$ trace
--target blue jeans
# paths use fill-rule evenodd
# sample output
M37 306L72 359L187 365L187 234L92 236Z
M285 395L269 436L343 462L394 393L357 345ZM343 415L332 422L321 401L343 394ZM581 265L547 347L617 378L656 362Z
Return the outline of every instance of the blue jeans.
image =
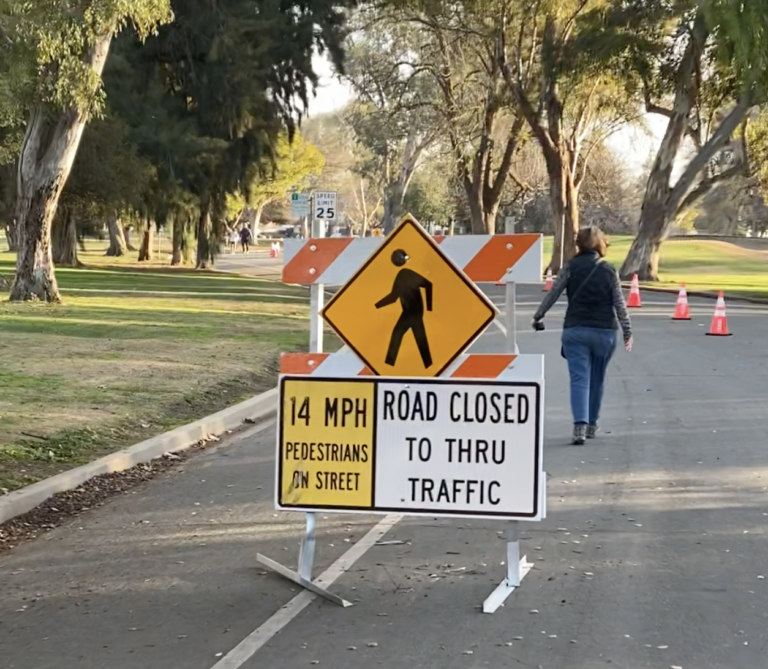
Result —
M587 327L572 327L563 330L562 343L569 369L571 406L574 424L586 424L597 425L604 389L605 374L616 347L616 333L612 330Z

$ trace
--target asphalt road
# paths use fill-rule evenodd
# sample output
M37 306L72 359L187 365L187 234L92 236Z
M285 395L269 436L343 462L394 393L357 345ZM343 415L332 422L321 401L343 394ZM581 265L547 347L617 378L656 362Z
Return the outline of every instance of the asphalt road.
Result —
M645 293L643 310L633 312L637 343L633 354L618 352L609 373L601 437L583 448L570 446L567 377L559 352L561 306L548 319L546 333L526 330L541 289L521 289L520 340L521 351L547 354L545 462L549 476L549 519L523 527L523 549L536 565L502 610L485 616L477 608L504 575L503 523L404 518L384 538L405 544L371 546L331 587L356 605L347 610L297 593L299 589L256 565L257 551L294 565L303 517L272 511L274 433L272 427L254 428L185 463L182 469L132 491L0 559L0 666L9 669L236 669L322 667L580 669L614 668L753 669L764 667L768 632L768 546L764 528L768 519L768 458L765 454L768 308L729 304L730 339L705 337L714 303L694 299L691 323L671 323L674 297ZM318 574L353 547L381 518L333 515L319 517ZM493 329L475 345L476 350L498 350L502 335ZM230 652L249 636L244 648L261 646L255 654Z
M247 254L237 253L233 254L225 253L216 258L215 270L261 278L279 280L281 276L283 267L283 257L269 258L268 249L259 248Z

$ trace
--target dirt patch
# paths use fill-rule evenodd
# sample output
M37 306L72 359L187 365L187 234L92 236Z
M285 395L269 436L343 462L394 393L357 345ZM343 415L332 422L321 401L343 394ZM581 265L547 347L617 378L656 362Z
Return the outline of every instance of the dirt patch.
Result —
M184 462L219 441L218 437L207 440L202 440L190 449L174 454L169 453L150 462L137 465L125 471L101 475L90 480L73 490L57 494L29 512L0 525L0 553L8 551L58 527L68 520L96 508L104 506L116 495L125 494L142 484L170 472Z

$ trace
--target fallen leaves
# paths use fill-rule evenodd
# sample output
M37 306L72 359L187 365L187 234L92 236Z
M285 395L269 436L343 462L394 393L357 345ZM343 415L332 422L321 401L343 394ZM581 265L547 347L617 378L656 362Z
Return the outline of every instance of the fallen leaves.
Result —
M185 461L194 450L177 453L168 453L149 462L140 464L124 471L105 474L95 477L73 490L56 494L31 511L13 519L0 526L0 552L12 549L24 542L56 528L68 519L84 512L103 505L108 498L119 493L126 493L140 484L150 480Z

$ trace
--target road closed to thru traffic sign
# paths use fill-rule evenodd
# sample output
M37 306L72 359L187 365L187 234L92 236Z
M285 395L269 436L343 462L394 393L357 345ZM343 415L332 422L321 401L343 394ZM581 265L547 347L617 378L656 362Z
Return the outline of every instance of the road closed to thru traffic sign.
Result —
M542 515L540 489L542 465L541 432L541 384L531 382L372 379L342 379L307 377L282 377L281 382L281 414L279 423L277 507L288 510L330 510L451 516L497 517L537 521Z

